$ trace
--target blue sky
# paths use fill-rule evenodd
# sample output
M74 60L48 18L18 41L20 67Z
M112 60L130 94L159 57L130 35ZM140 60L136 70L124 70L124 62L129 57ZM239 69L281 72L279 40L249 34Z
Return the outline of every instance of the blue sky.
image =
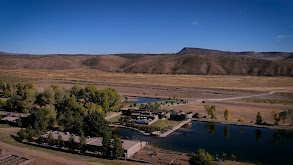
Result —
M293 52L293 1L289 0L0 0L0 51L18 53L44 54L63 53L69 53L76 54L80 53L97 54L124 53L176 53L184 47L193 47L234 51L282 51Z

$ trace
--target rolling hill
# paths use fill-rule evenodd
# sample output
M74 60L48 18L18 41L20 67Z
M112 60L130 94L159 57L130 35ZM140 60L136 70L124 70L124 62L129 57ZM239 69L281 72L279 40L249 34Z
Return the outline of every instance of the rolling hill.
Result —
M188 54L207 55L230 55L247 56L257 58L280 60L281 60L285 59L290 56L293 56L293 53L283 52L258 52L250 51L242 52L238 52L224 51L207 49L197 48L191 48L185 47L180 51L176 54L186 55L184 54Z
M293 76L293 62L254 58L245 56L233 55L217 55L171 54L119 54L115 55L0 55L0 69L32 69L55 70L68 70L86 68L95 69L108 72L146 73L167 74L199 74L203 75L207 74L228 75L243 75L266 76Z

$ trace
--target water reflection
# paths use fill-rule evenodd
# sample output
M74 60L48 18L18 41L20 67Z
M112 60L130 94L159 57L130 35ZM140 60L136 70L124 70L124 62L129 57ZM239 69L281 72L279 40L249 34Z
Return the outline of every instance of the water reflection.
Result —
M243 134L244 128L240 128L240 134Z
M212 135L214 135L216 126L214 125L216 124L211 123L207 123L204 127L204 129Z
M224 129L224 134L225 138L228 138L230 136L229 127L227 125Z
M259 142L262 135L262 132L258 129L256 130L255 131L256 141Z
M259 164L292 164L293 146L293 131L276 130L264 128L249 127L232 125L225 125L217 123L193 122L191 128L189 126L179 129L165 138L157 138L150 136L145 136L139 132L121 129L120 134L122 136L127 136L131 139L137 140L148 141L152 145L169 150L189 153L196 152L199 148L203 148L213 155L221 155L224 151L228 155L234 154L238 157L237 159L241 161L250 161Z

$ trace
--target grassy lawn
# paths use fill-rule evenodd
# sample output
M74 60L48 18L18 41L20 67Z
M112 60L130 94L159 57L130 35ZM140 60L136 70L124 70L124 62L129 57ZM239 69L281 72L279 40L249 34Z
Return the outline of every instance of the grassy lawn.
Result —
M12 135L16 135L20 128L10 127L12 128L0 128L0 141L8 144L24 148L29 150L41 152L55 156L58 156L75 160L90 162L94 163L95 162L107 165L133 164L135 163L132 163L123 161L115 160L109 160L100 158L96 158L87 156L84 156L76 154L72 154L58 151L42 148L37 147L20 143L14 140L11 136Z
M111 123L118 122L119 122L119 120L121 116L122 115L118 115L118 116L108 119L107 121Z
M172 127L178 125L181 121L166 120L159 120L155 122L150 125L151 126L160 128L160 129L170 126Z
M0 128L11 128L13 127L7 124L0 124ZM0 136L1 136L1 135L0 134Z

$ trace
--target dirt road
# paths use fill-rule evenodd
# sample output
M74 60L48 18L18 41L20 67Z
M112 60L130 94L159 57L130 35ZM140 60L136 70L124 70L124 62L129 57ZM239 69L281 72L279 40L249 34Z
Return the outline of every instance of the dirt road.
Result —
M293 90L283 90L279 91L272 91L268 93L257 94L253 95L245 96L240 96L227 98L211 99L206 99L194 100L188 102L190 103L199 103L203 101L223 101L230 100L239 99L248 98L255 97L264 96L271 95L275 93L289 92L293 92Z

